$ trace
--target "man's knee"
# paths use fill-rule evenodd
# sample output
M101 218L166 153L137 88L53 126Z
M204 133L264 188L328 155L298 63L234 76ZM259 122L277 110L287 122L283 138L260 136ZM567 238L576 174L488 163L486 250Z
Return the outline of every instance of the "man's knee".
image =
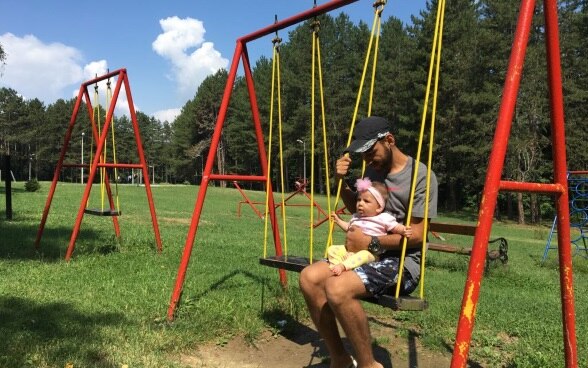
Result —
M325 287L326 296L328 301L331 306L335 307L342 304L346 303L353 298L353 293L347 282L340 276L331 278L326 282Z
M300 274L299 279L299 286L302 291L306 291L317 288L324 282L324 278L321 276L322 274L316 267L311 265L303 269Z

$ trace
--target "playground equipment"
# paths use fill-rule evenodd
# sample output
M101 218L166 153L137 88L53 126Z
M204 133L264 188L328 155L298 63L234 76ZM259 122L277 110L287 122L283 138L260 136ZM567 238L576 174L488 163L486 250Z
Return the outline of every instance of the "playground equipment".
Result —
M426 199L429 195L430 177L430 171L432 156L432 145L434 134L435 113L442 39L442 30L444 11L444 2L440 2L438 8L434 39L431 54L430 66L422 118L416 161L420 161L422 145L423 141L433 77L435 75L431 120L427 179ZM358 115L367 73L371 66L371 79L366 117L371 115L375 84L381 21L381 16L387 1L377 1L373 4L374 12L374 19L359 86L351 125L348 136L347 145L351 143L353 128ZM427 247L424 239L421 248L423 262L421 264L421 287L419 293L419 297L400 295L400 287L403 270L403 263L407 245L406 241L403 242L397 287L394 296L382 295L366 300L397 310L423 310L428 306L424 298L424 261ZM311 227L308 258L289 255L288 250L286 219L285 212L282 210L282 217L284 248L284 254L267 257L267 221L266 225L266 235L264 239L264 255L260 260L260 264L281 269L286 269L299 272L305 267L313 262L313 233ZM274 72L277 76L278 88L278 116L280 132L280 164L282 155L280 100L279 55L276 51L277 47L274 44ZM318 33L315 26L313 33L312 95L314 98L315 63L314 59L315 51L320 49L318 39ZM409 226L416 187L412 186L410 193L406 225ZM320 65L320 52L316 52L318 63L320 89L322 103L322 77ZM272 116L270 115L269 141L270 145L268 159L271 163ZM329 233L326 248L332 245L332 235L334 222L330 221ZM337 186L337 194L333 208L337 208L342 185L341 179ZM311 148L314 149L314 116L311 120ZM314 154L311 152L311 184L314 178ZM326 180L329 181L328 159L325 155L325 168ZM329 187L327 189L327 198L329 205L329 213L331 212ZM418 172L414 171L412 182L416 184ZM425 229L427 226L427 215L428 207L425 207ZM323 136L326 136L323 107ZM272 97L273 95L274 82L272 79ZM313 219L311 211L310 221L312 225ZM314 112L314 102L310 111ZM366 170L364 161L362 171ZM325 141L325 153L327 151ZM272 98L272 107L274 102Z
M550 94L554 184L502 181L501 179L514 112L535 5L535 0L522 0L502 97L483 193L462 302L451 366L456 367L466 367L488 245L499 190L543 193L557 196L556 209L558 216L558 231L560 283L564 348L566 367L578 367L575 330L575 317L571 255L570 242L568 189L567 191L565 137L558 23L557 18L557 0L544 0L545 30ZM247 50L247 43L292 25L349 4L357 0L333 0L327 3L268 26L238 39L213 135L200 190L196 202L168 311L168 319L173 319L175 309L179 301L209 181L214 180L244 180L266 182L271 194L271 184L268 180L268 166L254 86ZM248 90L262 171L262 175L228 175L212 174L216 151L226 116L228 106L240 60L242 61ZM273 196L269 196L267 202L276 252L278 256L282 255L281 242L277 226ZM287 281L283 267L279 272L281 282Z
M298 179L295 184L295 191L291 192L284 200L284 206L305 207L311 207L316 208L319 219L311 225L315 228L326 222L329 218L328 214L306 191L307 181L303 179ZM242 196L243 200L239 201L237 205L237 216L241 217L241 208L243 204L249 205L260 220L265 218L256 206L259 205L265 205L266 202L254 201L250 200L246 193L243 190L235 180L233 184ZM288 203L291 199L296 198L297 195L301 195L308 199L308 203ZM338 209L338 214L345 213L345 208ZM282 203L275 204L276 209L281 207Z
M571 210L569 218L573 237L570 244L575 250L574 255L578 254L588 258L588 171L570 171L568 174L568 182L569 198ZM549 249L559 249L551 244L553 237L557 232L558 217L557 214L554 218L544 251L542 262L546 261Z
M65 137L45 206L35 242L35 245L38 249L62 167L88 167L88 165L63 163L70 142L72 133L81 104L85 101L90 122L93 140L97 143L92 162L89 167L89 174L65 257L69 261L74 250L77 237L79 233L82 220L85 213L96 215L112 217L116 237L120 239L120 230L117 218L120 214L113 199L107 169L129 168L134 169L141 169L145 180L145 187L158 251L162 250L161 240L148 175L148 168L145 158L137 120L126 69L120 69L88 81L81 84L75 105ZM106 162L105 145L113 119L114 111L123 82L125 90L140 163L112 163ZM99 132L98 128L100 119L99 115L93 107L88 91L88 86L95 85L107 79L110 84L110 78L116 78L116 86L110 100L105 120ZM98 168L100 168L101 180L101 188L102 204L106 195L109 202L109 208L93 209L85 209ZM114 143L114 131L112 131L113 145L113 153L115 152ZM100 106L93 106L99 110Z

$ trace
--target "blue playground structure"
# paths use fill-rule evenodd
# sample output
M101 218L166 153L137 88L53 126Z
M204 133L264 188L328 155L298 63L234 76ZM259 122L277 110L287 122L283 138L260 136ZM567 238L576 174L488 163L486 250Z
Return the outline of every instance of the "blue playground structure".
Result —
M571 245L574 251L574 255L579 254L588 259L588 171L570 171L568 174L568 185L570 208ZM550 233L549 234L545 248L542 261L546 260L549 249L557 249L557 245L550 245L555 232L557 234L557 214L554 218Z

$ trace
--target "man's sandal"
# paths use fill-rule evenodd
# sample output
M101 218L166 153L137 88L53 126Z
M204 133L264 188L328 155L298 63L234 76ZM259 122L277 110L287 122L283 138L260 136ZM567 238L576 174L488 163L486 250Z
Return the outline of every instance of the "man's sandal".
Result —
M357 363L355 359L351 356L352 361L348 367L346 368L357 368Z

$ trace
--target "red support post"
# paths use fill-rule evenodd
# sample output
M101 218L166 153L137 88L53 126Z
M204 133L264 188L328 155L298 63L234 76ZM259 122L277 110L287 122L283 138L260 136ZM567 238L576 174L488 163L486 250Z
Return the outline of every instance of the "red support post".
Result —
M168 320L173 320L175 311L180 299L187 269L190 259L206 193L216 154L224 121L227 111L233 86L236 76L240 57L242 53L242 44L237 42L222 100L206 163L200 187L194 209L181 261L179 266L175 284L167 314Z
M546 44L550 98L553 160L554 160L554 181L565 189L557 198L557 209L558 223L557 227L560 280L560 290L562 306L563 337L566 368L578 367L577 352L577 346L575 328L575 314L573 284L573 276L571 256L570 220L566 152L564 111L561 70L558 20L557 9L557 0L544 0Z
M77 115L84 95L85 88L84 84L80 87L74 108L64 140L56 168L55 169L54 174L42 216L35 242L35 246L38 250L40 246L40 242L49 213L52 201L63 165L64 158L71 139L71 135L75 124Z
M558 240L561 296L565 360L567 368L574 368L578 366L575 327L575 317L570 240L570 225L567 180L565 132L558 25L557 20L557 0L544 0L546 40L550 97L554 179L555 184L509 182L500 180L503 168L511 125L523 68L526 49L531 27L535 4L534 0L523 0L511 53L497 124L479 215L462 303L451 367L466 367L481 281L483 275L486 252L499 190L505 190L555 194L558 222Z
M268 26L238 39L232 61L213 135L200 188L193 213L191 222L170 303L167 314L168 320L173 320L175 311L179 302L182 291L186 273L198 226L204 200L206 195L209 180L237 180L266 181L269 174L259 113L254 85L246 45L249 42L289 26L352 3L359 0L333 0L327 3ZM212 174L216 151L219 142L236 76L239 60L242 60L253 118L253 123L258 146L259 157L262 168L262 176L243 176ZM282 255L281 243L275 211L274 197L270 195L268 199L268 208L272 226L276 255ZM287 281L284 269L279 269L280 280L284 286ZM271 181L266 190L272 192Z
M523 68L526 49L528 41L535 3L535 0L523 0L521 6L514 40L508 67L493 143L493 148L490 155L484 190L480 206L478 225L473 242L473 247L468 270L468 274L464 291L451 365L451 368L466 367L478 298L484 270L488 242L504 163L515 105Z
M129 107L135 138L136 145L142 171L151 218L155 236L156 244L159 253L162 251L162 243L155 210L155 206L154 206L148 167L145 157L139 128L130 86L126 72L124 69L124 75L123 82L125 87L125 91ZM117 166L120 167L128 167L128 165L123 166Z

